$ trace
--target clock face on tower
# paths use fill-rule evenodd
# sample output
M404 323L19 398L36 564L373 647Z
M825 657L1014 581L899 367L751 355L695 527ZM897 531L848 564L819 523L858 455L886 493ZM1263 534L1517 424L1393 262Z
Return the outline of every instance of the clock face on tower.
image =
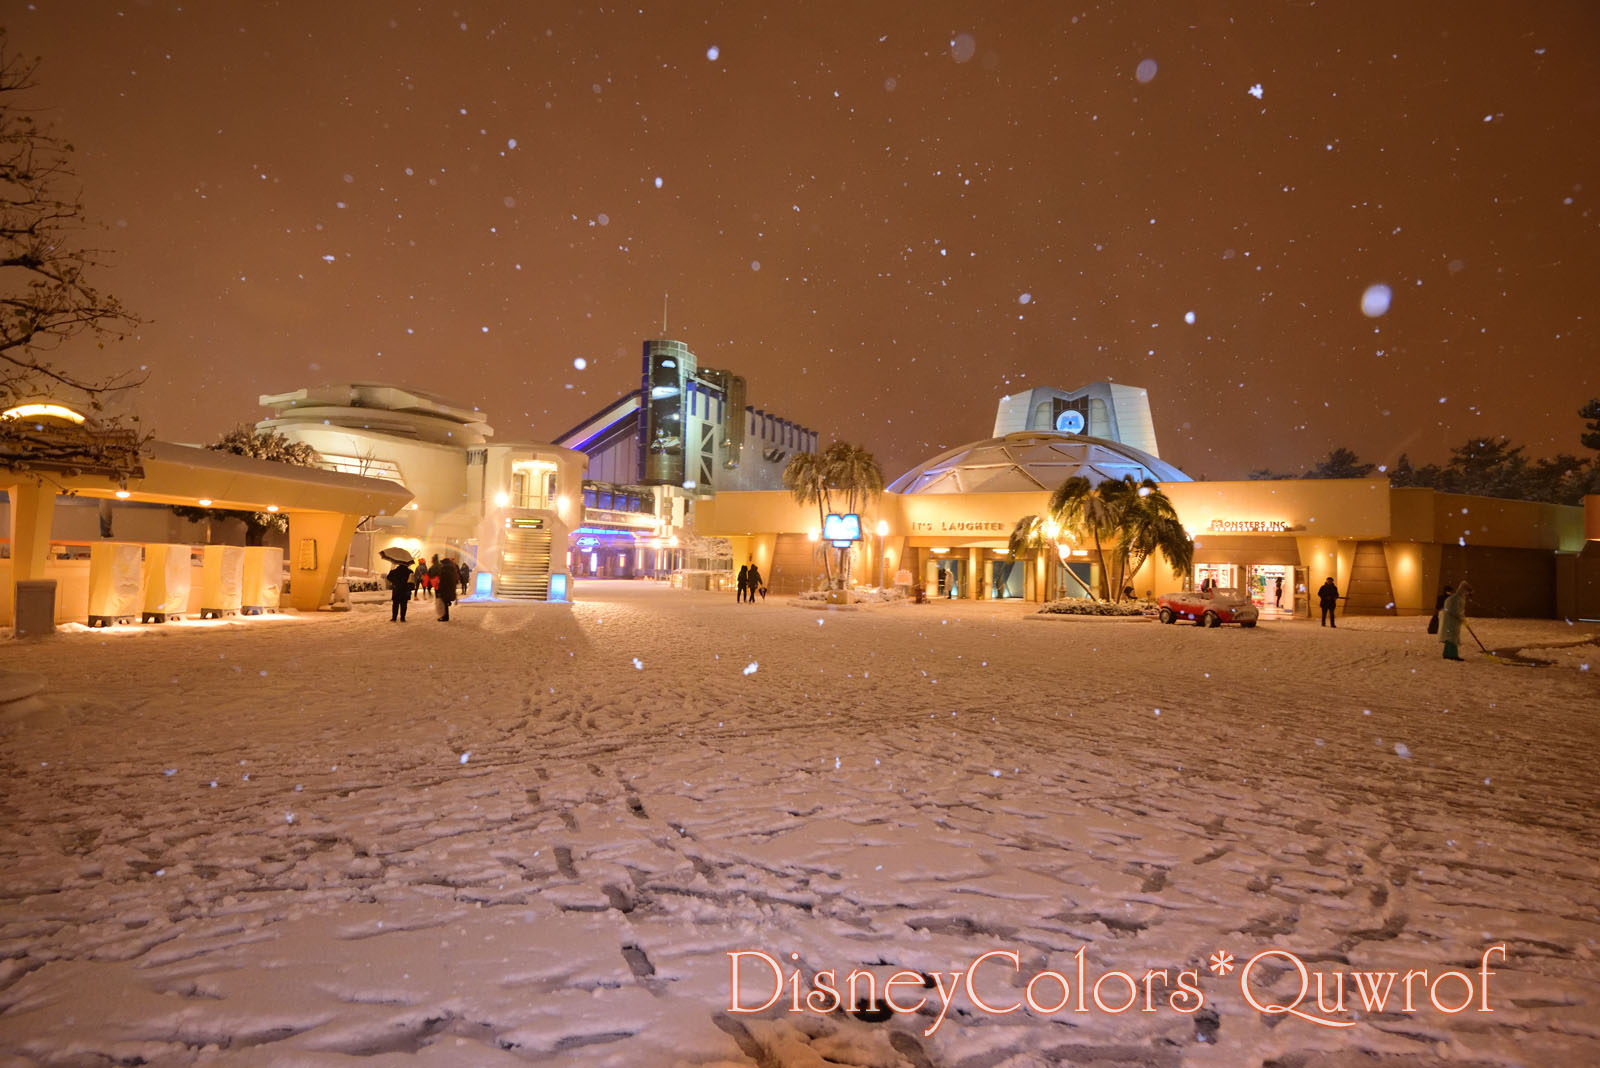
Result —
M1079 434L1083 432L1085 425L1084 415L1080 412L1075 410L1065 410L1055 419L1055 430L1069 434Z

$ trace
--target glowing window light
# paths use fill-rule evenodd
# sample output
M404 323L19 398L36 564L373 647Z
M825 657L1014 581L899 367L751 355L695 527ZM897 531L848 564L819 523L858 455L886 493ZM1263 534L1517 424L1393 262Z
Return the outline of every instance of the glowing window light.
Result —
M123 489L118 489L114 494L117 499L128 499L131 495L130 491Z
M211 506L213 502L212 499L206 498L198 499L197 504L202 507L207 507Z
M32 418L41 417L63 419L78 424L85 423L85 416L66 406L52 402L27 402L5 410L0 416L7 418Z

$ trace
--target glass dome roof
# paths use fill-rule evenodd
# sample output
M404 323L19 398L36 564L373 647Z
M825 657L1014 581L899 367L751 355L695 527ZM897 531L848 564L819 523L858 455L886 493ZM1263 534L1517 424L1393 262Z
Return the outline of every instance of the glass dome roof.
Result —
M1137 480L1149 478L1159 482L1192 481L1186 474L1158 458L1133 447L1105 439L1043 431L1023 431L963 445L940 454L898 477L886 488L892 492L908 494L1052 491L1068 478L1081 475L1094 483L1131 476Z

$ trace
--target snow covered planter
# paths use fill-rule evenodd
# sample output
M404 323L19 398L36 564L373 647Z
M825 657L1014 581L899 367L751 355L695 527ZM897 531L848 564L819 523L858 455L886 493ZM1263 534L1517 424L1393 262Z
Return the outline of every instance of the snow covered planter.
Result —
M1063 599L1046 603L1039 610L1039 615L1060 615L1114 618L1143 618L1152 613L1154 607L1143 601L1129 601L1116 603L1081 599Z

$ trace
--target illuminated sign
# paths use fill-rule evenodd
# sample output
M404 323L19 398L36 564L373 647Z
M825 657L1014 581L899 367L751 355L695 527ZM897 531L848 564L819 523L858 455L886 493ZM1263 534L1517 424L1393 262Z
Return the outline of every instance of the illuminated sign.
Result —
M1288 531L1292 528L1286 520L1227 520L1213 518L1210 522L1207 530L1218 533L1279 533Z
M858 514L829 514L824 517L822 537L837 547L843 547L852 542L862 540L860 518Z
M937 521L913 521L910 525L912 532L918 534L945 533L970 533L1009 532L1013 525L1001 522L946 520L942 519Z

